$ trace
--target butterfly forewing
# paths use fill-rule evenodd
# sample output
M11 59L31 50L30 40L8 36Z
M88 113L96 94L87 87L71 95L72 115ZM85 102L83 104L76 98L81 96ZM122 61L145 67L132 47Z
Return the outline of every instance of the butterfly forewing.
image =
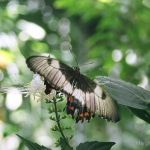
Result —
M57 60L49 57L39 56L32 56L28 58L26 62L29 68L35 73L37 73L44 77L49 83L55 87L62 88L66 87L64 88L66 89L71 88L70 90L72 93L72 89L71 84L69 85L68 86L70 79L74 77L70 75L68 75L68 71L71 75L74 70L70 67L62 63L61 63ZM67 84L67 87L64 86L66 86ZM60 68L61 66L61 70Z
M75 98L74 99L78 100L82 108L86 107L89 111L93 113L97 112L99 116L110 121L116 122L120 120L118 112L116 107L113 101L107 93L98 85L93 81L87 77L81 74L76 70L73 69L67 65L55 59L49 57L39 56L33 56L28 58L26 62L27 62L28 67L35 73L37 73L44 77L49 83L52 87L60 89L63 92L73 96ZM77 103L76 106L77 108Z

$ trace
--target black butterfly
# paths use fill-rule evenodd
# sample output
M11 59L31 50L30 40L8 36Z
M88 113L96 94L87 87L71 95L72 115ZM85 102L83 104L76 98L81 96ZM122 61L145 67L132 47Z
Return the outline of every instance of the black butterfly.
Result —
M99 116L100 117L106 119L107 121L118 122L120 119L117 109L113 101L105 91L98 85L93 81L87 77L82 74L80 74L80 70L79 67L75 67L74 69L63 63L53 58L42 56L32 56L28 58L26 62L28 66L34 73L38 73L40 75L44 77L45 81L46 88L45 93L48 94L50 93L51 89L59 90L64 93L67 94L67 113L71 115L73 119L75 116L75 112L76 108L78 110L76 116L76 122L81 121L83 122L84 117L89 122L91 118L95 117L95 112L97 112Z

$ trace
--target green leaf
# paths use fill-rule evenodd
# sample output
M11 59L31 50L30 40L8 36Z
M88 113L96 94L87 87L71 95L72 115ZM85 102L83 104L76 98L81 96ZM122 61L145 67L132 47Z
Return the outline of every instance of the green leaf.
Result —
M60 119L66 119L68 116L69 115L65 115Z
M141 119L147 122L148 123L150 123L150 114L145 110L142 109L150 109L150 92L140 87L134 85L128 82L126 82L120 79L116 79L108 77L103 77L101 76L95 78L100 81L101 84L102 82L104 83L104 87L108 92L113 99L114 99L120 104L127 106L128 109L135 115Z
M56 148L57 147L60 146L60 139L57 139L55 143Z
M67 127L64 129L73 130L73 127L71 126Z
M132 113L141 119L145 121L150 124L150 115L147 111L134 108L128 107L127 107Z
M49 119L51 120L56 121L56 118L52 116L50 116Z
M46 110L48 110L50 114L54 112L55 112L55 111L54 107L51 107Z
M17 134L17 135L29 149L30 150L52 150L43 146L44 145L41 146L36 143L34 143L24 138Z
M58 94L57 96L56 94L57 102L60 102L64 100L65 98L65 96L61 95Z
M113 99L114 99L120 104L134 108L139 109L150 110L150 92L140 87L134 85L128 82L126 82L120 79L116 79L108 77L107 77L100 76L95 78L98 79L100 83L104 83L104 90L105 88Z
M63 124L61 127L62 130L65 130L65 126Z
M71 140L74 136L76 134L74 133L73 133L70 137Z
M58 109L57 112L63 112L63 109Z
M53 131L58 131L59 130L57 126L58 125L53 125L55 126L50 129Z
M69 137L65 136L67 137L65 137L66 141L69 141Z
M45 99L45 103L54 103L52 101Z
M110 150L110 148L116 143L112 142L102 142L92 141L94 142L89 142L81 143L77 146L76 150Z
M67 141L62 138L60 138L60 145L62 149L60 150L73 150L72 146L71 148L70 145L67 143L69 142L65 142Z
M60 114L59 113L57 117L59 121L60 118Z

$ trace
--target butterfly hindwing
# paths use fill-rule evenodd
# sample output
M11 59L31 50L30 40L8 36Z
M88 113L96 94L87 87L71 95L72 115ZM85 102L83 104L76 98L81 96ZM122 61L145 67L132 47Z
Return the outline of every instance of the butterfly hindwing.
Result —
M93 81L87 77L83 75L81 75L81 78L77 81L83 85L81 87L80 85L80 90L85 94L82 94L84 98L84 103L89 110L94 113L96 111L100 117L101 117L109 121L118 122L120 119L118 111L114 102L108 94L98 85ZM80 102L83 102L81 101L83 100L79 99Z

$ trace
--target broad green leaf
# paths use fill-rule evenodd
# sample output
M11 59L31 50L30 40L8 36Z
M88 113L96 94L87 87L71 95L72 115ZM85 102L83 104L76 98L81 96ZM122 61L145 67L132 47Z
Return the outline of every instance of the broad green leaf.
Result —
M60 138L60 145L62 149L60 150L73 150L72 146L71 148L70 145L67 143L69 142L65 142L67 141L62 138Z
M110 150L110 148L116 143L112 142L100 142L95 141L91 142L88 142L82 143L77 146L76 150Z
M132 113L141 119L147 122L148 123L150 123L150 115L147 111L139 109L128 107L127 107Z
M44 145L41 146L36 143L34 143L24 138L17 134L17 135L24 143L29 149L30 150L52 150L43 146Z
M120 79L116 79L108 77L99 76L95 78L101 83L104 83L104 88L110 95L110 96L120 104L134 108L139 109L150 110L150 91L148 91L140 87L134 85L128 82L126 82Z

